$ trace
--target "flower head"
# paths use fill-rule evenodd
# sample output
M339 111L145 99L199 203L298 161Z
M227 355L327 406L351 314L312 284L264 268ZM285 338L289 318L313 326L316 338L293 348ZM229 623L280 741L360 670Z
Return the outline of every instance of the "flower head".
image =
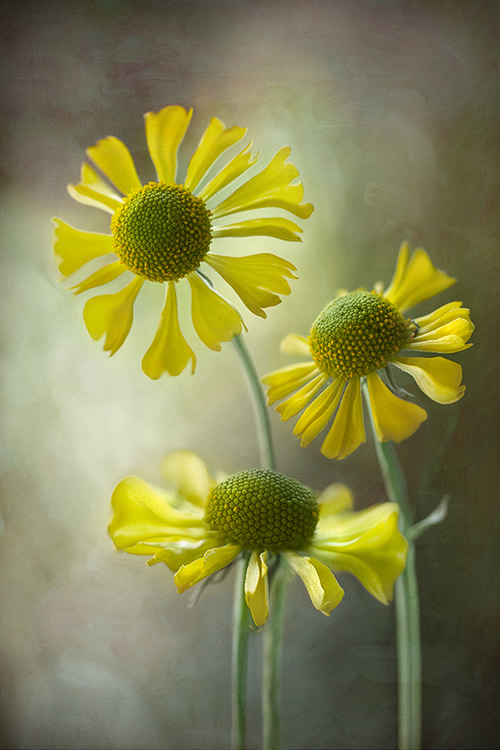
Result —
M113 354L123 345L132 325L134 304L141 287L148 282L163 283L166 288L166 299L156 334L142 361L143 371L154 380L166 372L177 376L191 361L191 370L195 371L196 357L179 328L176 285L185 278L191 289L191 314L195 331L206 346L219 351L222 343L242 331L244 324L239 312L215 289L205 272L215 271L229 284L251 312L266 318L265 308L279 304L282 296L291 293L287 279L296 278L293 264L273 254L261 253L239 258L212 252L212 241L221 238L268 236L288 241L300 241L301 227L284 216L257 217L230 223L220 223L230 215L256 209L279 209L300 218L307 218L313 210L312 204L302 203L303 191L296 168L286 161L291 149L282 147L266 167L221 199L219 194L257 162L247 145L213 175L211 169L220 156L244 137L246 129L237 126L227 128L218 118L212 118L189 163L183 184L177 182L177 152L191 120L192 111L179 106L169 106L156 113L145 114L146 140L158 180L142 184L126 144L114 137L103 138L85 152L95 167L83 162L80 183L68 186L69 195L81 203L99 208L111 215L109 235L75 229L60 219L56 219L54 250L63 276L68 277L89 263L91 274L72 288L79 294L115 281L119 277L125 282L120 290L91 297L84 306L84 322L93 339L105 338L104 349ZM98 257L102 264L94 271L93 264Z
M317 499L313 492L293 479L273 471L262 469L244 470L215 482L199 457L189 451L177 451L168 456L164 464L164 472L172 490L163 491L136 477L128 477L118 484L112 496L113 517L108 530L116 547L133 554L151 555L147 565L163 562L175 572L174 580L180 594L225 567L243 553L248 557L245 581L245 597L256 625L264 625L268 616L268 578L278 554L303 581L314 606L326 615L339 604L344 593L332 571L350 571L374 597L386 604L392 599L394 582L404 568L408 544L398 529L398 509L395 503L384 503L359 512L352 511L352 496L344 485L331 485Z
M394 367L409 373L428 397L441 404L454 403L464 396L465 386L461 385L462 371L460 364L443 357L418 355L435 353L452 354L466 349L474 328L469 310L462 307L462 302L451 302L426 315L412 319L405 317L406 310L451 286L455 280L434 267L424 249L416 249L411 256L406 242L401 248L394 277L387 290L342 292L324 308L312 325L308 338L291 334L282 341L283 351L307 356L310 361L285 367L261 378L268 387L269 404L282 400L277 409L284 421L302 412L292 432L301 439L301 446L307 446L330 422L330 427L320 450L328 458L342 459L354 451L365 439L361 389L361 383L365 378L369 395L369 404L378 440L399 442L411 436L428 416L423 408L398 396L391 387L390 368Z

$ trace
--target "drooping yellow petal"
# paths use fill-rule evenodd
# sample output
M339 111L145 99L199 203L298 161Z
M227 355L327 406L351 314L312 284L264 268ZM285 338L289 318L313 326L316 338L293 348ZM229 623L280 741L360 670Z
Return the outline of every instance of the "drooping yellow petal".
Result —
M154 556L145 562L149 567L161 562L165 563L172 571L176 572L181 566L189 564L203 556L208 550L213 549L218 540L213 532L208 532L204 529L204 535L199 538L194 538L194 528L187 531L193 536L193 538L177 539L170 539L163 543L162 547L154 551L151 546L148 547L150 553L144 552L141 554L150 554L154 552Z
M165 458L162 465L163 473L168 483L174 487L177 493L194 504L204 507L215 482L210 475L205 464L199 456L192 451L184 450L179 450L171 453Z
M144 115L147 144L151 159L155 167L158 179L167 183L176 182L177 154L179 146L183 139L188 127L193 113L192 109L186 110L182 106L174 105L165 108L156 113L150 111Z
M291 150L289 147L283 147L276 154L268 165L259 173L238 188L211 212L214 219L250 209L267 207L282 208L301 218L308 218L313 210L313 206L309 204L302 204L303 188L301 184L291 185L290 183L298 177L298 172L294 165L286 162Z
M328 458L343 459L354 451L366 439L364 426L360 382L360 378L353 378L348 381L346 389L342 396L338 410L331 427L321 447L321 452Z
M190 510L180 511L174 507L175 499L173 495L151 485L137 477L128 477L119 483L112 494L111 503L113 510L113 517L108 528L109 533L116 547L135 554L152 555L151 544L161 544L175 530L189 534L186 530L190 527L203 527L203 512L194 506Z
M92 160L121 192L126 195L132 190L141 188L142 184L139 178L131 155L127 147L122 141L115 137L110 136L98 141L94 146L89 147L86 152Z
M179 593L182 593L197 583L226 566L236 558L241 551L241 545L230 543L225 545L208 550L202 557L186 565L181 566L174 577L174 581L177 587Z
M398 506L394 503L385 503L359 512L341 513L320 520L310 547L312 553L331 566L334 570L351 572L374 597L386 604L392 599L394 582L404 569L408 547L408 543L398 530Z
M448 288L457 281L434 267L426 251L420 248L414 250L408 262L408 246L406 242L401 248L394 278L384 295L390 301L402 312L424 300L429 298Z
M303 556L291 551L286 551L283 555L292 568L304 582L312 603L315 608L327 616L329 616L330 612L339 605L344 595L344 591L338 582L331 570L324 564L315 558Z
M267 551L259 553L253 549L247 568L244 585L245 600L251 612L255 625L259 627L265 624L269 615L269 595L267 557Z
M466 317L460 316L438 327L435 327L431 330L420 330L417 335L406 344L404 348L419 351L446 353L455 353L471 347L473 345L466 343L470 338L474 330L474 324Z
M72 292L76 295L110 282L128 270L121 261L115 261L98 270L87 278L87 279L72 287L69 288L76 291Z
M208 284L197 272L188 274L187 278L191 287L192 297L192 314L193 324L198 335L204 344L212 350L221 351L221 342L231 340L235 334L241 333L244 325L240 315L235 308L231 305Z
M120 197L98 174L94 169L84 162L81 169L81 180L79 184L75 185L70 184L67 187L68 192L72 198L85 205L93 206L112 214L122 205L122 201Z
M117 293L97 296L93 297L86 302L83 313L84 321L89 333L95 341L105 335L104 351L109 351L111 356L121 347L129 333L133 320L133 306L138 293L145 279L136 276L129 285Z
M249 144L238 154L232 159L198 192L198 196L205 201L207 201L240 176L249 168L257 162L257 157L253 157L249 150L251 144Z
M300 411L312 400L314 396L327 380L329 376L325 373L320 372L316 377L307 383L295 393L275 408L281 416L281 421L286 421L297 414Z
M234 290L248 309L253 313L263 318L267 317L263 308L277 305L282 301L278 295L289 295L290 287L285 277L296 278L293 271L297 270L293 264L273 254L265 253L242 257L221 256L210 252L205 257L205 261L215 269L219 274Z
M427 417L425 410L415 404L402 399L395 395L382 381L376 372L372 372L367 375L367 381L369 393L371 411L376 433L379 441L384 442L389 440L399 442L413 435L420 425Z
M93 259L113 252L112 235L88 232L76 229L59 219L53 218L55 226L54 235L54 253L59 259L58 266L61 273L65 276L69 276L88 262Z
M262 236L268 236L287 241L293 241L300 242L301 238L297 236L297 232L302 232L302 228L295 223L285 218L279 217L272 217L247 220L236 223L213 227L212 232L214 238L235 237Z
M325 488L320 494L317 499L319 507L319 515L320 519L325 519L341 511L352 510L353 506L353 499L351 491L347 485L340 483L332 483Z
M315 437L321 432L330 420L334 413L340 400L345 383L343 379L337 378L325 388L323 392L306 408L294 427L293 434L301 438L301 446L305 447L310 444Z
M393 364L400 369L410 374L415 380L420 389L431 399L442 404L449 404L454 403L462 398L465 392L465 386L461 385L462 375L462 368L460 364L442 357L423 358L419 357L402 357L398 356L393 359Z
M235 126L227 128L219 119L214 117L211 120L199 144L190 161L185 182L185 187L192 192L196 188L200 181L210 168L223 152L243 138L247 129Z
M414 321L417 325L421 333L434 330L444 324L456 319L458 317L463 317L469 319L470 315L470 310L462 307L462 302L458 301L454 301L444 305L425 315L415 318Z
M300 335L291 333L283 338L280 343L280 351L285 354L301 356L312 356L308 339Z
M270 405L291 393L303 384L317 375L319 371L314 362L306 362L308 363L295 364L289 365L267 374L260 379L262 383L269 386L268 391L268 404Z
M191 361L191 373L194 373L196 366L196 358L194 353L183 336L179 326L175 282L169 282L167 289L165 304L162 312L159 325L153 341L142 361L142 368L145 374L152 379L157 379L165 372L172 376L179 375Z

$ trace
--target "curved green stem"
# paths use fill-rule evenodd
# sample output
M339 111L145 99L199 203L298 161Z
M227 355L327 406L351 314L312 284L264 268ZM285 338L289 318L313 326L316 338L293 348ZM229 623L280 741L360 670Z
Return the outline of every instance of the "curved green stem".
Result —
M398 730L400 750L419 750L421 743L421 653L420 630L420 611L414 542L411 531L413 516L406 479L398 459L393 443L389 442L379 443L372 420L371 419L377 455L389 499L398 504L400 511L400 530L407 539L409 545L406 566L395 586L396 632L398 660L398 702L399 724ZM364 384L366 398L369 404L368 390Z
M270 590L270 621L264 634L263 665L263 706L264 750L279 750L281 730L280 707L281 661L285 604L286 578L283 561L279 557L277 566L273 573Z
M244 342L242 335L234 335L232 341L238 353L244 369L254 398L255 414L260 447L261 465L266 468L275 470L275 458L269 416L263 390L251 358Z

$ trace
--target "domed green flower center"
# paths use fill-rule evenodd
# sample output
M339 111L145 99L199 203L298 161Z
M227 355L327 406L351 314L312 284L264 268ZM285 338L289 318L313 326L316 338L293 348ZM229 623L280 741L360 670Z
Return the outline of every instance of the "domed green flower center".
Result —
M138 190L132 192L114 213L111 224L114 249L117 255L131 271L152 281L162 282L171 280L176 281L198 267L209 249L211 238L210 212L202 199L196 197L181 185L151 182Z
M208 502L206 510L206 520L212 528L223 532L231 539L248 548L263 548L273 551L299 548L313 535L318 519L318 504L312 492L295 480L270 470L257 469L243 471L229 477L214 488Z
M313 324L309 335L312 356L318 367L332 377L352 378L366 375L371 371L385 367L391 356L400 350L410 334L410 324L393 304L384 297L374 292L358 291L339 297L327 305Z

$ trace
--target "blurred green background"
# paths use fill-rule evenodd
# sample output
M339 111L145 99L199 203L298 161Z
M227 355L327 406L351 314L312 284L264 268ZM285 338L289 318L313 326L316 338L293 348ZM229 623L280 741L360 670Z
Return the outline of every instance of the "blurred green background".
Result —
M430 418L399 450L418 518L425 516L446 493L451 496L448 520L423 536L417 548L422 610L425 748L496 748L499 741L499 584L497 347L492 342L498 315L500 208L500 3L478 1L277 0L4 2L0 5L2 146L1 347L3 535L1 539L1 748L224 748L229 746L232 576L207 589L196 606L177 594L166 567L146 568L143 559L117 553L106 533L110 494L117 481L131 472L160 484L160 459L173 448L197 450L212 468L232 472L259 463L250 398L233 346L226 344L218 355L191 339L198 357L198 372L152 382L141 373L140 362L156 328L161 303L155 294L141 302L131 336L112 360L83 328L81 298L73 299L60 283L51 250L52 215L78 227L106 231L107 216L70 200L65 184L77 181L84 149L108 133L127 142L144 176L151 177L143 130L143 113L176 103L196 110L181 156L184 167L211 116L246 127L264 161L288 143L315 212L304 226L303 245L258 240L220 241L219 251L236 254L264 250L287 256L300 270L291 295L263 321L247 314L248 344L260 374L290 362L277 349L281 337L291 331L306 334L313 319L339 287L353 288L390 280L401 241L426 247L436 265L459 279L455 287L421 310L455 299L463 300L477 326L472 349L459 355L468 392L457 406L433 405L406 380ZM283 740L286 748L394 748L396 743L396 673L393 611L372 600L355 579L343 575L346 598L328 620L313 609L300 582L290 584L284 648ZM385 498L371 442L343 462L322 458L318 440L304 450L273 411L272 419L279 469L318 490L335 479L352 485L359 508ZM252 641L249 691L250 747L260 746L260 639Z

